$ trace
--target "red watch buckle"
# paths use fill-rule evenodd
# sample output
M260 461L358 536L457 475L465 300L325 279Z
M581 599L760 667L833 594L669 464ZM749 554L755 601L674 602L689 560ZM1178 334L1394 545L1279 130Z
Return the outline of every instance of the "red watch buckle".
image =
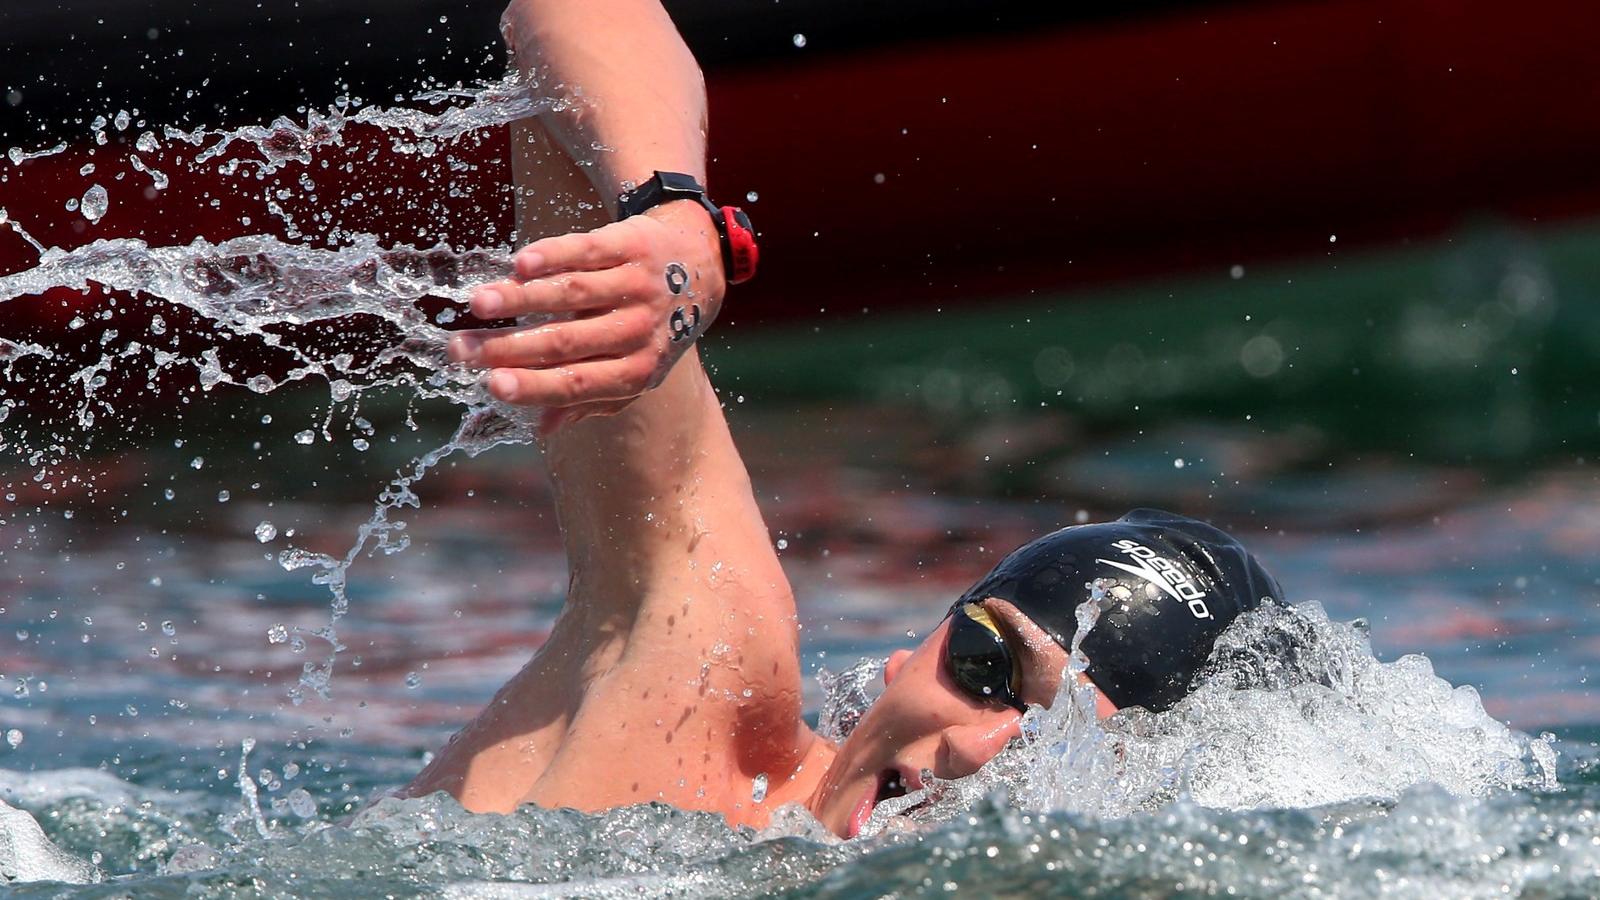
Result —
M759 260L759 249L750 220L741 209L731 206L722 206L719 211L722 236L724 240L725 262L729 263L727 277L728 284L744 283L755 276Z

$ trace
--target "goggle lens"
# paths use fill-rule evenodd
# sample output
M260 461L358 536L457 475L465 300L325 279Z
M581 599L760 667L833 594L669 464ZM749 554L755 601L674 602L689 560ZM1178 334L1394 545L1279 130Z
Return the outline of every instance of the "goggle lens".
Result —
M947 662L951 676L958 686L978 700L992 702L997 700L1020 711L1027 709L1016 693L1016 667L1014 658L1005 640L986 611L979 604L967 604L952 616L947 645Z

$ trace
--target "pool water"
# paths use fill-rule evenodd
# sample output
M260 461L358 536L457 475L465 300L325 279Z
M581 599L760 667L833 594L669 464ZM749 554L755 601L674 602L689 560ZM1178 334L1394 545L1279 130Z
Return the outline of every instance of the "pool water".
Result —
M1462 474L1423 467L1335 467L1332 473L1257 473L1255 483L1221 488L1202 454L1185 466L1189 483L1212 494L1197 511L1222 517L1283 478L1287 488L1307 479L1347 493L1339 515L1318 526L1321 490L1300 483L1293 529L1241 528L1296 601L1320 601L1334 619L1369 619L1376 656L1386 660L1422 651L1445 680L1475 686L1493 716L1527 732L1553 730L1561 787L1456 797L1432 787L1303 810L1208 809L1190 798L1153 811L1103 818L1078 812L1029 812L991 795L969 820L840 846L802 828L771 840L730 832L713 818L647 807L598 816L528 810L506 820L465 814L448 799L384 803L360 812L385 791L406 782L427 757L539 644L560 604L565 574L533 450L515 446L443 467L426 482L407 552L361 559L351 571L351 608L329 698L290 696L307 658L322 651L312 633L328 621L328 592L284 571L253 530L264 520L313 532L362 520L370 506L348 482L316 502L285 502L267 485L217 504L217 483L234 479L218 456L179 480L191 498L149 500L141 522L95 521L93 515L50 523L24 538L31 516L8 523L1 716L16 745L1 748L0 800L31 813L60 848L95 864L112 891L269 895L333 890L354 877L402 894L483 888L483 883L552 884L575 896L645 892L744 896L757 888L829 895L940 892L947 883L1026 895L1049 885L1078 894L1165 895L1170 887L1263 894L1489 893L1512 882L1534 895L1571 896L1600 866L1599 702L1588 683L1600 643L1593 547L1600 546L1600 491L1584 467L1547 468L1507 482L1433 493L1434 501L1398 522L1363 515L1364 501L1383 513L1401 484L1419 491ZM839 671L858 659L880 657L931 627L947 601L1000 552L1041 528L1114 513L1116 498L1047 501L967 494L949 485L950 461L977 452L983 428L953 434L892 410L731 411L800 600L807 666ZM783 437L790 429L847 430L851 421L875 420L880 440L798 449ZM1126 477L1147 463L1110 460L1105 451L1127 436L1081 439L1065 466L1121 467ZM241 767L253 783L258 819L240 786ZM1182 478L1172 505L1193 509ZM165 449L143 463L162 471Z

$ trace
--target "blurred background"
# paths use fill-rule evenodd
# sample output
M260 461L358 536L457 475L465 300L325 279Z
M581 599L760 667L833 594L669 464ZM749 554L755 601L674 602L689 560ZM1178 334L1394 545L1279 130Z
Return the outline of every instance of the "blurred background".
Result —
M1069 381L1081 415L1123 421L1172 409L1232 416L1245 412L1312 425L1335 441L1489 460L1593 442L1600 428L1580 375L1597 348L1588 250L1600 201L1600 120L1589 114L1600 88L1587 40L1592 11L1584 3L1542 0L1510 8L1424 1L1030 3L674 0L667 5L709 76L715 195L750 208L769 247L766 276L741 291L722 325L740 336L724 364L740 378L757 377L740 359L760 360L763 397L900 393L908 370L931 365L964 381L932 402L964 408L994 400L980 385L1005 381L1003 404L1053 398ZM25 149L89 145L89 122L128 108L153 125L187 128L261 124L354 95L370 102L501 74L497 0L224 4L82 0L1 9L0 143ZM71 152L15 166L6 199L13 215L62 246L119 233L219 238L252 231L233 206L198 206L173 224L173 205L120 197L120 213L91 234L49 191L77 197L81 158ZM501 198L443 236L459 247L509 235L508 204ZM0 260L12 271L33 255L16 237L0 234ZM486 147L479 185L504 178L497 148ZM138 129L110 136L127 150ZM792 339L822 327L821 341Z
M1338 618L1368 617L1380 656L1425 651L1444 677L1482 689L1488 709L1518 726L1600 737L1600 702L1588 680L1600 654L1600 387L1600 117L1592 3L1532 0L1512 6L1444 0L1310 0L1001 4L947 0L674 0L666 4L708 75L713 195L747 208L763 236L762 277L735 291L705 350L804 608L808 663L836 667L904 642L1007 549L1041 531L1153 504L1212 519L1256 546L1296 600L1319 600ZM474 709L541 641L565 583L548 491L529 447L454 460L422 482L408 553L356 562L344 636L361 665L341 661L332 701L285 702L312 632L327 619L327 592L263 558L258 523L331 553L348 546L390 473L449 435L457 412L396 396L363 398L362 421L401 442L296 442L291 435L336 415L326 389L193 393L194 373L169 372L132 414L42 485L25 453L6 459L0 671L22 689L0 693L0 721L32 733L0 765L49 767L135 757L254 735L330 741L377 759L354 782L391 783ZM248 4L75 0L0 8L0 147L0 204L47 247L132 236L160 245L257 233L281 224L201 170L156 191L140 176L111 183L114 207L96 224L66 208L149 128L231 128L305 116L354 96L376 104L504 74L495 3L476 0L269 0ZM419 245L504 246L511 238L502 130L473 146L475 164L441 184L378 142L351 175L319 173L320 202L285 175L285 205L314 206L370 189L360 229ZM148 331L149 298L111 329L105 292L56 291L3 304L0 337L87 354ZM17 234L0 230L0 275L29 269L38 256ZM452 216L420 221L408 192L451 207ZM37 411L53 385L7 383ZM200 763L165 780L215 781ZM333 243L328 229L307 228L287 239Z

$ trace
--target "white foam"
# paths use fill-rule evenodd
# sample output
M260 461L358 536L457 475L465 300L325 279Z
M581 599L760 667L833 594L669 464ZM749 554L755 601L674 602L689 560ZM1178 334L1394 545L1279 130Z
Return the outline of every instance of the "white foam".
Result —
M83 884L100 880L100 874L94 866L65 852L50 841L34 818L27 813L0 802L0 884L43 881Z

